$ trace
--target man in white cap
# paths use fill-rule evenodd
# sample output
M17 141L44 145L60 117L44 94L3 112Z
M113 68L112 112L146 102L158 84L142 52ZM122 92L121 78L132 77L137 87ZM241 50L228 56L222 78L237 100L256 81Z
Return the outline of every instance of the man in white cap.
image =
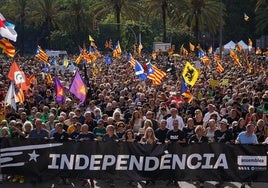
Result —
M209 105L208 103L208 111L209 112L205 113L203 120L204 123L207 123L210 118L211 114L216 114L217 116L217 120L218 122L221 118L219 114L215 109L216 108L215 105L214 105L210 103Z
M216 130L214 134L214 138L215 142L222 143L231 143L233 142L233 138L232 133L228 128L228 121L225 119L221 119L221 121L219 123L219 128L221 129Z

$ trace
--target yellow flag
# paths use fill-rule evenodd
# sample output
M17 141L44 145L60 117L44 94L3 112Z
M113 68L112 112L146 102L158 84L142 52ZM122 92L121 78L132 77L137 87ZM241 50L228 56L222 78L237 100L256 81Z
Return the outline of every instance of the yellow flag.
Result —
M244 19L245 21L249 21L249 17L245 12L244 14Z
M89 41L92 42L95 40L90 36L92 35L87 36L89 37Z
M192 86L195 84L198 78L200 73L199 72L190 62L186 62L185 66L183 70L182 75L186 83Z

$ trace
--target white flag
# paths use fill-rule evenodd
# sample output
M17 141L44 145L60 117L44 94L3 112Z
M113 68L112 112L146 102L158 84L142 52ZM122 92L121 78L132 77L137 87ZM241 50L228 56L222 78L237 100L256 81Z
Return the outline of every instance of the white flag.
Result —
M10 86L7 92L5 99L6 104L11 105L11 107L15 110L16 110L16 106L15 95L15 91L14 82L11 82Z
M15 42L16 42L17 37L17 33L14 28L15 28L15 25L11 23L7 22L3 15L0 12L0 34L1 36L11 40Z

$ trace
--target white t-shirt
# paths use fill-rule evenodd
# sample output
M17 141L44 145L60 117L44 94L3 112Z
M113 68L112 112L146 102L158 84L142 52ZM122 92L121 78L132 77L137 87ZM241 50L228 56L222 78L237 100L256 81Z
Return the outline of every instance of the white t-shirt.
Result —
M178 129L181 130L183 130L183 127L185 127L185 124L182 118L182 117L177 115L174 119L172 116L168 118L167 119L167 126L166 126L169 130L173 130L173 122L174 120L178 120L179 125Z

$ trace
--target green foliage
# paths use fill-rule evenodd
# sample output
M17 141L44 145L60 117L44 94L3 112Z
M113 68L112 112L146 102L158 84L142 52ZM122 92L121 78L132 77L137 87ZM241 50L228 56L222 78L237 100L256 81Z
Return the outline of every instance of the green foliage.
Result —
M139 0L89 0L2 0L0 3L0 12L5 16L7 20L16 25L16 30L18 34L18 39L14 46L21 52L33 52L39 43L45 49L60 49L78 53L77 46L85 44L88 46L88 35L93 36L99 49L104 51L104 45L106 40L112 39L114 44L119 39L123 50L133 51L133 44L139 42L139 34L141 34L141 42L143 46L143 52L151 52L153 41L161 41L170 42L179 48L182 43L186 45L190 42L198 44L198 38L205 33L208 37L213 36L213 40L217 43L219 38L219 25L220 17L219 10L220 2L222 2L223 18L223 43L232 40L237 41L242 40L247 41L247 38L256 39L258 35L267 34L268 30L268 6L267 1L263 0L230 0L143 0L141 4ZM243 18L244 11L251 18L246 23Z
M71 40L71 35L69 33L60 31L53 31L51 34L51 43L53 47L53 49L61 50L65 50L69 52L76 52L77 50L77 46L75 46L75 44L73 40Z

